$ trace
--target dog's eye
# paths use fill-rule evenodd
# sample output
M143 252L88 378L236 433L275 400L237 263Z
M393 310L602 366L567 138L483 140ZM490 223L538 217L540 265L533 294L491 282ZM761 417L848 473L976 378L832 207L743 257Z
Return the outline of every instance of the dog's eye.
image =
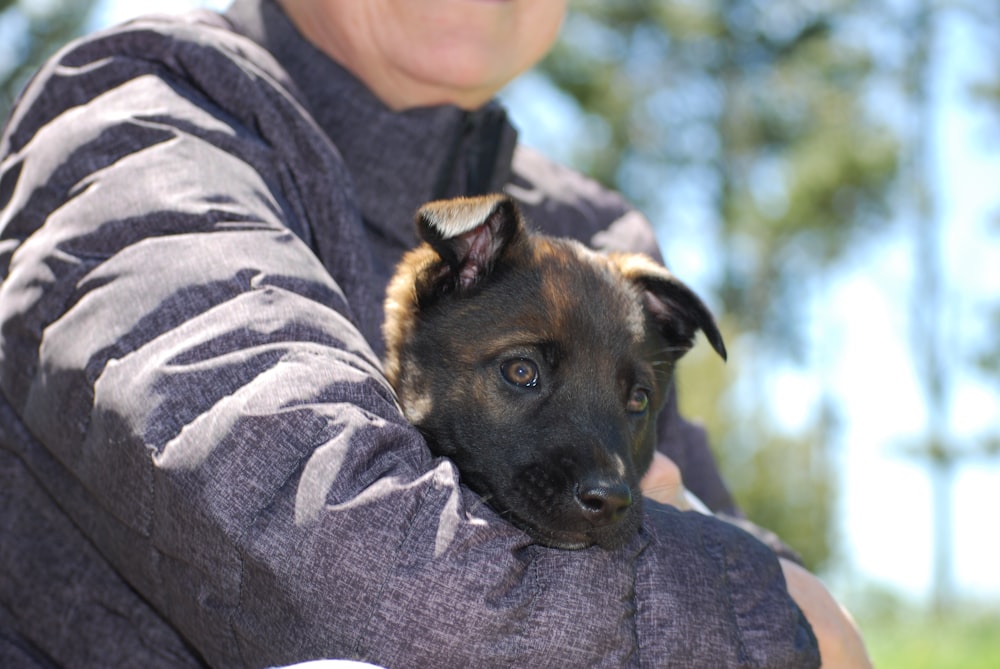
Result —
M634 414L642 414L647 411L649 404L649 396L648 391L642 388L634 388L631 393L626 408L629 413Z
M519 387L532 388L537 387L539 376L538 367L533 361L521 358L507 360L501 366L501 372L507 381Z

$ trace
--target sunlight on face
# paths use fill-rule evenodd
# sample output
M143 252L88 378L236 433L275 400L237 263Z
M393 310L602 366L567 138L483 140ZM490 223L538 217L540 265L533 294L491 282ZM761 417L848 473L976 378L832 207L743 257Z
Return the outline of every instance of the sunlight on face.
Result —
M554 41L565 12L566 0L381 0L378 4L384 6L379 15L394 19L385 23L387 41L382 46L400 68L414 78L435 86L462 91L490 91L487 98L542 57Z
M512 79L536 63L554 42L566 10L567 0L330 0L283 0L283 6L302 31L316 44L361 78L384 102L395 108L451 103L468 108L480 106Z

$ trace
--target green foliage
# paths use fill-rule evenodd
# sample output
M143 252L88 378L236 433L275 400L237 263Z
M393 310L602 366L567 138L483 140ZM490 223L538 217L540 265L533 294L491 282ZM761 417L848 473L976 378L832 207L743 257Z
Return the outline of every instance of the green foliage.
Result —
M776 350L796 351L802 342L796 316L804 300L802 275L813 275L836 261L861 234L884 222L884 197L897 169L897 144L890 132L867 112L864 96L874 56L853 42L843 25L857 4L852 0L817 4L801 0L767 4L750 0L698 3L682 0L634 0L620 4L583 0L573 5L562 39L542 67L552 81L576 100L584 112L603 121L607 142L574 157L578 167L623 192L664 227L676 213L665 203L673 183L696 183L704 199L706 223L715 227L724 270L716 287L726 313L737 318L740 331L765 332Z
M767 447L747 449L753 454L745 466L735 466L727 459L724 474L732 483L733 493L745 508L752 510L754 521L763 526L776 529L784 541L795 548L811 571L823 571L832 556L834 536L829 526L835 500L834 480L829 475L829 464L820 426L812 426L805 434L788 436L777 433L768 434L766 423L762 422L759 436L766 440Z
M932 608L920 605L896 591L876 584L853 581L847 586L846 599L865 640L873 665L879 669L986 669L1000 666L1000 605L977 600L959 601L947 612L934 613Z
M828 409L806 421L801 433L787 434L774 427L766 397L731 402L736 379L754 378L765 364L800 360L804 354L803 308L817 282L862 238L886 224L887 196L898 168L898 140L869 110L865 95L872 88L876 57L848 27L855 12L871 11L871 3L843 0L820 3L796 0L762 3L755 0L632 0L614 3L580 0L573 4L559 44L541 68L551 81L574 99L606 141L580 143L586 149L573 156L576 166L624 193L660 227L669 231L673 218L696 209L719 251L713 291L721 300L729 340L738 352L723 373L718 362L697 354L683 363L679 379L682 410L706 423L729 484L752 520L771 528L802 553L811 567L821 567L831 554L831 520L837 482L826 451L832 432Z
M722 365L711 354L707 346L697 346L678 365L677 380L682 414L707 426L718 455L723 475L739 504L753 521L774 531L800 554L810 571L822 571L838 555L835 546L837 539L831 521L836 503L837 481L827 448L837 424L832 407L812 418L800 432L791 434L777 430L770 421L764 397L757 397L757 403L737 407L727 399L738 379L753 371L738 362ZM731 326L723 319L724 336L731 334Z
M986 375L1000 382L1000 341L994 341L992 348L987 348L978 355L976 362L981 371ZM1000 306L998 304L988 316L989 323L989 327L992 332L1000 332Z
M6 118L12 103L27 81L47 57L69 40L81 32L94 4L95 0L47 0L43 2L26 0L0 0L0 34L3 38L3 45L0 49L0 118Z
M1000 612L970 610L964 607L957 607L954 613L939 618L911 608L904 614L859 620L873 664L880 669L993 669L1000 666Z

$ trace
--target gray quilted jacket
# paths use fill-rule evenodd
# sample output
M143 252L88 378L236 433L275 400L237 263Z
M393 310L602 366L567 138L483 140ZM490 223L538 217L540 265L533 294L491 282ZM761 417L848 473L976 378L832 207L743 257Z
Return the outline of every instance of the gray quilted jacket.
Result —
M0 153L0 666L85 667L269 666L316 658L359 658L388 667L813 667L819 659L811 629L789 599L773 551L727 522L650 503L641 533L623 550L560 551L536 546L460 486L452 463L432 456L399 412L379 364L382 291L397 258L415 243L411 217L420 203L437 197L507 188L539 227L602 247L656 251L649 225L615 195L521 147L498 104L470 113L449 107L390 113L348 74L307 44L271 1L239 0L230 12L138 21L70 44L36 75L8 121ZM671 406L662 420L662 448L679 462L691 487L717 510L731 506L700 431L680 420Z

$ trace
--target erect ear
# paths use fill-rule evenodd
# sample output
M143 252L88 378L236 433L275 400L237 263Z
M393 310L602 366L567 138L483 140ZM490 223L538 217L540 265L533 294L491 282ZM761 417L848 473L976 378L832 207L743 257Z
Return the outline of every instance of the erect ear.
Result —
M644 255L634 254L612 254L611 259L625 278L639 287L645 311L658 328L660 333L669 344L676 349L676 359L687 352L693 345L696 332L702 330L715 351L725 360L727 355L722 336L711 313L698 296L688 287L667 270Z
M506 249L523 232L523 220L513 200L506 195L496 194L483 196L436 201L425 205L417 213L418 231L422 239L430 245L447 266L445 272L453 281L453 287L469 288L489 274Z

